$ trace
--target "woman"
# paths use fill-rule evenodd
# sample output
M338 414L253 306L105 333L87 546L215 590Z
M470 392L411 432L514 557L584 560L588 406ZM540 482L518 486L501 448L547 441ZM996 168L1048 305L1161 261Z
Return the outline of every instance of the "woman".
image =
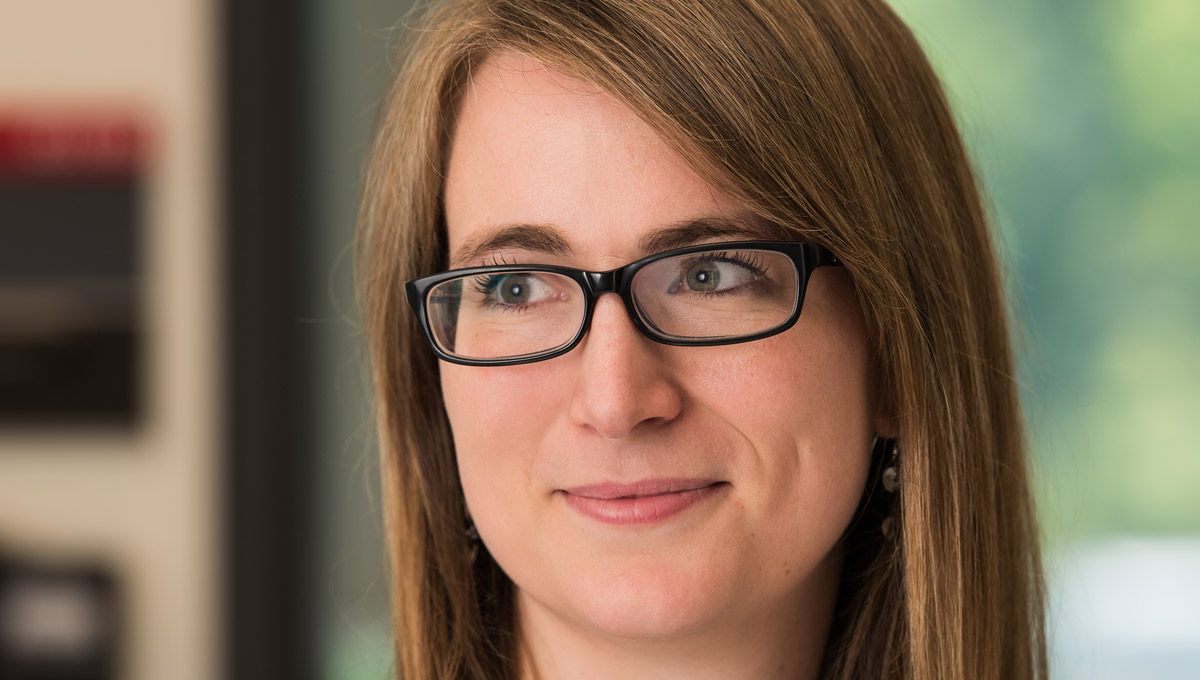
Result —
M462 0L443 4L426 18L382 119L368 176L360 246L365 316L374 365L392 582L397 671L402 678L673 677L702 678L1030 678L1046 676L1040 567L1005 317L991 237L973 174L935 78L911 34L876 0L660 1Z

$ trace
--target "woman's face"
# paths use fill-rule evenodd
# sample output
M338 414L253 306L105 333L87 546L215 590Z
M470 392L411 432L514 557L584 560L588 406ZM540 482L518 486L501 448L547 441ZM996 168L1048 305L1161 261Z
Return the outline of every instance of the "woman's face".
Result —
M543 362L507 367L471 367L441 363L441 379L468 508L487 548L517 586L522 614L621 637L673 637L727 623L795 614L811 598L833 598L841 559L834 546L853 516L867 476L871 438L876 428L875 391L864 325L852 285L841 267L821 267L812 276L799 321L789 331L760 341L717 347L675 347L658 344L638 333L616 294L599 297L588 334L572 352ZM452 268L498 263L547 263L603 271L646 256L640 245L671 228L674 240L713 241L755 238L748 213L699 177L635 114L606 94L518 55L501 54L478 69L460 110L446 181L445 207ZM700 217L745 226L745 234L719 235L680 227ZM545 237L511 238L513 225L535 225Z

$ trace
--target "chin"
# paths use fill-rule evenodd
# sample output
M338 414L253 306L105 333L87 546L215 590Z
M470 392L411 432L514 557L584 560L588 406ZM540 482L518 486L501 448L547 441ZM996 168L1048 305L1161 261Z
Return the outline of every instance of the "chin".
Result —
M729 595L734 589L730 580L708 570L689 570L671 566L641 564L594 572L586 579L577 579L566 586L564 615L575 619L581 624L611 637L642 639L671 639L700 631L726 614L733 599Z

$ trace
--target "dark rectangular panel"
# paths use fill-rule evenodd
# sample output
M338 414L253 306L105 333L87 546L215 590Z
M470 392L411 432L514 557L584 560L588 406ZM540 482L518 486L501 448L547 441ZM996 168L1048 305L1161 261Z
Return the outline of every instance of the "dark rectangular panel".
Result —
M144 132L135 121L100 114L51 112L0 115L0 423L23 425L55 425L89 422L131 424L136 421L141 401L141 353L144 345L140 322L140 241L142 233Z

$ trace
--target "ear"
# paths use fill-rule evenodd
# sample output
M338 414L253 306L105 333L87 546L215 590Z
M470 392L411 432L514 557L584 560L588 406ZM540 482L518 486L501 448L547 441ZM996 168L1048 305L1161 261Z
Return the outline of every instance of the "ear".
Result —
M876 412L872 421L873 433L877 436L889 439L896 439L899 435L899 423L896 414L895 401L890 391L881 385L878 391L876 402Z
M873 422L873 431L875 435L887 439L897 439L899 434L898 420L893 416L886 416L877 414Z

